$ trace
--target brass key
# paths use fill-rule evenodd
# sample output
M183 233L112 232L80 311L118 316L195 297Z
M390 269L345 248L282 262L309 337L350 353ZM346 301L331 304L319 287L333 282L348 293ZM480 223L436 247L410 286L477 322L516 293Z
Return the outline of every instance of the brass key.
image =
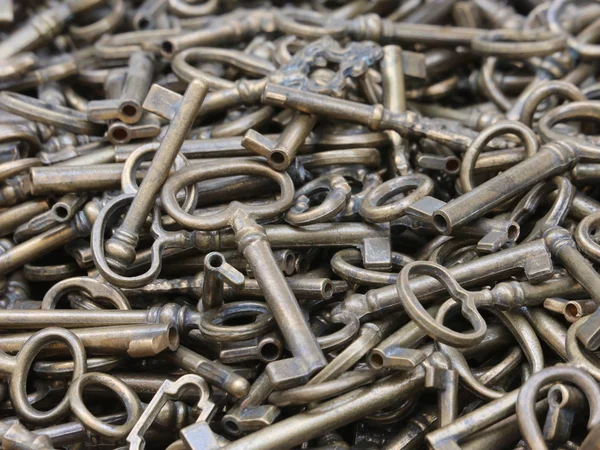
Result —
M259 163L251 162L239 162L222 167L215 165L209 165L198 167L193 166L177 172L165 184L161 197L163 205L172 217L181 224L199 230L217 229L228 225L232 227L239 250L248 261L287 343L295 359L278 361L269 364L266 369L274 385L278 387L288 387L306 382L310 376L326 364L326 359L308 325L293 293L278 267L263 227L258 224L255 219L273 216L289 207L293 199L293 186L288 175L276 172ZM269 177L279 184L281 191L281 197L273 203L262 205L246 205L233 201L223 212L197 217L183 211L177 201L175 195L182 187L204 180L229 174L260 175Z
M401 113L389 110L380 105L373 106L327 96L315 93L302 91L274 84L268 83L263 90L262 102L267 105L290 108L309 114L319 115L361 124L367 126L373 131L382 130L392 130L398 132L401 136L415 139L428 138L455 150L464 152L470 145L477 134L466 127L460 129L460 133L455 133L442 129L433 122L410 111Z
M112 263L119 267L125 268L131 264L135 258L135 248L139 239L139 233L148 215L152 209L154 201L166 179L169 171L208 91L208 85L203 80L194 80L189 85L183 97L182 97L156 85L152 87L144 104L145 109L171 119L171 123L164 137L149 169L122 223L106 244L106 252Z

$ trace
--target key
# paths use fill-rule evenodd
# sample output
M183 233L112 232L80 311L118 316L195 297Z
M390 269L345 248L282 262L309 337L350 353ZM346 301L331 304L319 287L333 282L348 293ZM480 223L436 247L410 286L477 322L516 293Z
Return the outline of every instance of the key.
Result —
M180 147L196 116L208 90L207 84L201 80L196 80L189 84L185 94L181 97L156 85L152 87L144 103L144 108L149 111L160 114L164 117L171 119L171 123L164 137L148 171L123 221L106 244L106 249L108 257L116 266L125 268L133 263L135 256L135 248L139 239L139 233L146 218L153 206L154 201L160 190L176 157Z
M452 267L448 270L456 280L464 286L488 282L497 277L503 278L505 274L523 270L530 282L539 282L549 278L552 274L552 263L549 250L543 240L536 240L529 243L516 246L498 253L483 256L477 259ZM394 285L368 291L365 295L355 294L350 296L332 312L334 317L337 313L352 314L358 318L362 318L370 314L397 309L400 302ZM425 299L434 296L440 289L440 284L429 278L416 278L410 282L411 288L416 295Z
M328 278L316 278L301 275L284 278L298 300L329 300L336 293L345 291L347 284L339 280L332 281ZM198 296L202 295L204 287L204 272L199 272L197 276L166 280L158 279L141 288L135 289L122 289L127 296L142 296L148 294L188 293L192 292ZM224 286L223 296L227 299L233 299L239 296L262 297L262 291L256 279L245 278L243 287L234 289L227 285ZM176 261L170 266L175 269Z
M583 287L597 304L600 302L598 291L600 288L600 276L593 268L590 262L577 250L575 242L567 230L560 227L554 227L547 230L544 234L544 238L550 250L555 257L560 260L568 271ZM578 339L589 349L594 350L600 347L596 325L598 314L594 313L591 317L580 329L577 335Z
M68 328L99 327L149 324L167 324L175 327L183 334L198 327L201 317L201 313L173 303L151 308L147 310L105 310L101 309L87 310L51 309L47 306L51 300L56 303L62 296L54 298L54 292L50 292L49 296L41 304L42 309L32 310L0 310L0 329L40 329L53 325Z
M432 217L434 226L441 234L449 234L456 228L477 218L481 217L503 202L527 191L539 182L569 170L573 167L578 158L577 151L573 145L562 143L555 142L543 145L535 155L508 169L499 175L476 187L472 190L445 205L434 212Z
M89 355L126 355L136 358L141 358L156 355L167 349L174 350L179 346L179 336L176 329L172 326L167 324L146 325L111 326L90 328L77 328L70 330L82 343ZM18 353L34 333L22 333L3 336L0 342L0 350L9 353ZM65 345L55 345L42 352L46 354L64 354Z
M470 145L477 134L467 128L461 129L461 134L443 130L436 123L411 112L397 113L389 110L380 105L371 106L341 99L334 98L319 94L308 92L268 83L263 90L262 102L268 105L294 109L309 114L321 115L364 125L374 131L381 130L392 130L398 132L402 137L414 139L428 138L455 150L464 152Z
M269 364L266 370L274 384L278 388L306 382L310 376L326 364L326 360L290 288L278 267L274 257L264 228L258 224L254 218L270 216L289 206L293 199L293 186L289 177L258 163L250 162L241 162L227 166L227 173L232 174L260 174L276 181L280 185L281 195L276 202L261 206L247 206L237 202L232 202L226 210L206 217L194 217L183 211L176 200L175 195L183 186L199 180L213 178L223 174L221 167L208 165L181 170L171 177L164 186L161 198L164 207L175 220L184 225L197 229L217 229L229 224L232 227L239 252L246 258L284 337L286 344L294 356L294 359L276 361Z

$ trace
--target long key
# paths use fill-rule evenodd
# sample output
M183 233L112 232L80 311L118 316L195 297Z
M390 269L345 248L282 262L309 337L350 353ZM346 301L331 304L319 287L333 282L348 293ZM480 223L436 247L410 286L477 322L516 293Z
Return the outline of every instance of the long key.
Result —
M146 175L122 222L106 245L106 251L112 262L117 267L126 267L132 264L135 258L135 248L139 239L139 233L145 223L146 218L152 209L156 198L168 175L172 165L208 91L208 84L200 79L191 82L182 97L157 85L153 85L144 103L145 109L170 119L171 123L154 157Z

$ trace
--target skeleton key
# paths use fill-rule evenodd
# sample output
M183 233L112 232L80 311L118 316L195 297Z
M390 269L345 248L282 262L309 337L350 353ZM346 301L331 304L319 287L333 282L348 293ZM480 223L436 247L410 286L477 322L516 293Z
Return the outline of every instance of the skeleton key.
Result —
M106 244L106 251L109 258L116 266L125 268L133 263L135 256L135 248L139 239L139 233L154 204L156 197L165 181L187 133L190 129L208 90L208 85L202 80L194 80L189 85L183 97L156 85L151 88L144 103L144 109L172 120L170 124L150 167L122 223Z
M566 229L559 227L554 227L547 230L544 234L544 238L547 243L548 247L554 256L559 259L568 271L583 287L597 304L600 303L600 276L592 266L592 265L578 250L575 242L571 235ZM600 339L598 323L600 315L600 310L597 310L581 327L577 334L578 339L590 350L594 350L600 347Z
M380 104L373 106L319 94L268 83L265 87L262 96L263 104L280 107L289 108L309 114L320 115L367 126L372 130L392 130L398 132L401 136L416 139L427 138L460 152L464 152L476 137L477 133L466 127L458 126L459 133L439 128L436 122L409 111L401 113L391 111Z
M176 328L168 324L153 324L151 325L137 325L85 328L77 328L70 330L81 342L90 355L128 355L134 358L141 358L155 355L167 349L176 350L179 345L179 336ZM2 336L0 340L0 350L10 353L20 352L34 333L21 333ZM65 345L54 345L43 351L43 353L56 354L64 354Z
M433 224L441 234L451 234L455 228L481 217L489 212L507 200L526 192L538 183L553 176L570 170L579 159L579 153L575 145L565 142L554 141L542 146L539 151L529 158L510 168L438 209L432 215Z
M520 228L516 222L509 220L503 220L482 218L453 231L455 236L464 236L481 238L477 244L477 249L482 251L493 252L498 250L506 244L515 242L519 236ZM408 218L402 221L415 231L421 228L431 231L437 231L434 221L433 214L445 205L444 201L431 197L427 196L406 207L406 214Z
M456 280L463 285L481 284L494 279L502 279L507 274L522 270L530 281L542 281L551 277L553 267L550 253L543 240L536 240L529 243L516 246L499 252L486 255L474 260L451 267L449 271ZM365 295L355 294L348 297L332 311L334 316L339 313L343 315L350 314L362 320L366 316L377 312L398 309L400 301L394 285L370 290ZM410 281L411 288L418 297L433 298L440 290L440 284L429 277L418 277Z
M292 205L294 190L291 180L287 174L276 172L259 163L249 161L231 162L226 166L210 164L202 166L192 166L177 172L165 183L161 197L163 206L175 220L185 226L198 230L209 230L232 226L239 251L244 255L251 267L254 275L262 289L268 304L294 357L292 360L275 361L267 366L266 370L277 389L304 383L315 372L325 366L327 362L301 310L274 257L264 228L257 223L255 219L271 217L284 211ZM278 200L273 203L262 205L249 205L233 202L223 211L209 215L193 216L182 210L177 201L176 194L181 188L200 181L227 175L261 175L272 179L280 185L281 194Z
M97 298L108 299L96 290L93 291L78 287L74 289L65 289L59 297L57 290L49 291L50 295L46 297L42 303L42 310L20 310L14 309L8 310L0 309L0 328L5 330L14 329L39 329L50 326L58 326L66 328L73 328L154 324L163 323L174 327L183 334L192 329L197 328L201 318L201 313L172 303L157 307L153 307L147 310L103 310L99 309L91 310L65 310L48 308L48 302L57 301L63 296L73 290L94 293Z

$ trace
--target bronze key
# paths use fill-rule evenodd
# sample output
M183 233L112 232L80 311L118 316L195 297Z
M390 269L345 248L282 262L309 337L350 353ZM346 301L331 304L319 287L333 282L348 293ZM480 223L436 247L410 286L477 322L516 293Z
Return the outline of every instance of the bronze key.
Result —
M205 230L220 228L227 225L232 227L239 250L248 261L285 339L294 356L292 360L277 361L269 364L266 369L274 385L278 387L288 387L306 382L308 377L327 364L326 360L305 319L294 295L278 267L269 244L264 228L258 224L254 218L269 217L290 206L293 198L293 186L289 177L255 162L239 162L223 167L208 165L201 167L190 167L174 174L164 186L161 198L164 207L174 219L183 225L194 229ZM262 175L271 178L280 185L281 197L274 203L263 205L246 205L233 201L223 212L196 217L184 212L176 201L175 194L183 187L192 183L228 174Z
M152 87L144 104L145 109L162 115L172 120L149 169L122 223L106 244L107 255L116 266L125 268L131 264L135 258L135 248L139 239L139 233L147 216L153 208L153 203L165 180L184 139L192 124L208 90L207 84L201 80L196 80L190 83L183 97L182 97L156 85Z

